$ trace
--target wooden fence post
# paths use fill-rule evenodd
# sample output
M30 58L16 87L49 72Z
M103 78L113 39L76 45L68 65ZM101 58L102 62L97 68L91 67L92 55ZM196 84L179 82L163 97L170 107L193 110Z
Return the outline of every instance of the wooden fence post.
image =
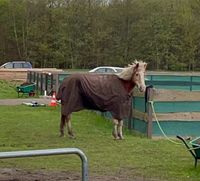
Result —
M43 92L43 73L41 71L40 76L40 80L41 78L40 85L40 93L42 96Z
M130 114L128 120L128 128L130 131L133 127L132 125L133 119L133 101L134 97L132 93L131 98L131 109Z
M153 117L152 113L152 109L150 101L154 100L153 99L153 86L148 86L146 92L147 90L146 95L146 105L147 121L147 136L148 138L152 138L152 130L153 126L152 123L153 125L152 121Z
M55 77L54 76L55 81L55 85L54 90L55 88L54 92L55 90L57 94L59 87L59 73L56 72L54 75Z
M48 92L48 73L46 71L44 74L45 81L44 82L45 86L44 84L44 90L42 91L46 92L44 91Z
M53 73L51 73L50 77L51 75L50 80L51 81L50 88L52 93L56 91L54 90L53 89L53 82L54 84L53 79Z
M30 71L28 69L27 73L27 77L26 82L30 83Z

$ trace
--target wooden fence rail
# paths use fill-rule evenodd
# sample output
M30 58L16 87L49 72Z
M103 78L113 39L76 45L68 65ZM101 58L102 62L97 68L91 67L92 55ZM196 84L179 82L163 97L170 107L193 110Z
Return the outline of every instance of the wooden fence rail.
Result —
M135 105L133 107L133 128L141 132L146 133L149 138L153 136L162 136L161 132L162 133L157 124L157 120L169 136L174 136L178 134L185 135L198 136L200 133L200 91L187 91L169 90L149 88L147 91L146 96L137 93L137 90L134 95L133 101L135 101ZM150 100L153 105L156 113L156 117L153 113L152 108L152 104L149 103ZM146 109L143 108L144 104L146 107Z

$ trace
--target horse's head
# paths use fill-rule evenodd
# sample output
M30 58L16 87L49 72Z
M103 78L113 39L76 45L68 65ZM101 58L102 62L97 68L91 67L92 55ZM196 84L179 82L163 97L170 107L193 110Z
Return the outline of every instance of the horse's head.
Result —
M145 79L145 73L147 65L148 64L142 61L135 61L135 62L129 65L127 66L129 67L124 68L124 69L120 74L119 72L118 77L122 79L127 81L131 81L132 83L132 84L136 85L141 92L144 92L146 90Z
M133 72L132 81L138 88L141 92L144 92L146 90L145 79L145 73L147 65L147 63L143 62L135 62L133 65Z

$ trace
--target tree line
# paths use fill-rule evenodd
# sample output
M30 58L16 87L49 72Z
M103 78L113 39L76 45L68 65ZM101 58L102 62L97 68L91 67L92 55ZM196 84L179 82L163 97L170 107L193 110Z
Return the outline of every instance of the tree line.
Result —
M149 63L148 68L154 70L183 70L191 71L200 70L200 0L0 0L0 64L12 60L26 60L31 61L34 67L78 68L90 68L102 65L124 66L132 62L136 59L140 59Z

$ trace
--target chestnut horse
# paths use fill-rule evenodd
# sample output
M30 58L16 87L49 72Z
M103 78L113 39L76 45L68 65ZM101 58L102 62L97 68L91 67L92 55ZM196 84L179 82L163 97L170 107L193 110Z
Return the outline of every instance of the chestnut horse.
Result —
M112 134L115 139L123 139L122 129L123 125L123 119L128 118L130 114L131 108L131 94L134 87L137 86L140 91L144 92L146 88L144 79L147 63L140 61L135 61L135 62L127 66L129 67L124 68L122 72L116 75L106 74L92 74L88 73L78 74L73 74L63 80L63 81L59 88L56 98L57 100L61 100L61 113L60 132L60 136L64 136L64 130L66 122L67 126L68 133L71 138L75 138L71 127L70 116L72 112L79 111L83 109L87 109L98 110L103 112L108 111L112 114L113 120L114 125Z

